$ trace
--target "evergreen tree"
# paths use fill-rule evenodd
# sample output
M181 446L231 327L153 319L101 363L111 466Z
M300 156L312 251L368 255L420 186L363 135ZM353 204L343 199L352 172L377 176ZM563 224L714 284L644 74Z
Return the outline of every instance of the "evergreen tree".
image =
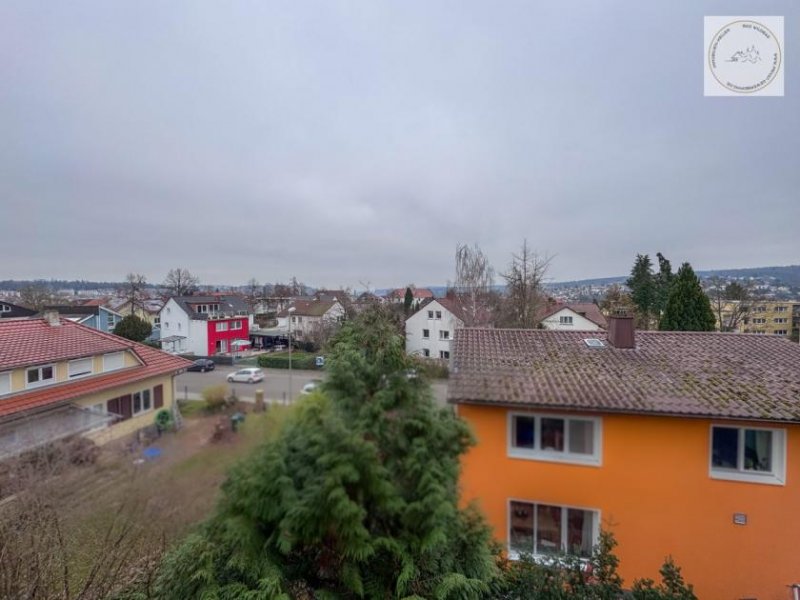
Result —
M166 559L158 583L160 598L263 598L287 600L295 598L408 598L477 599L486 594L496 572L488 528L475 509L458 507L459 458L474 441L466 425L449 411L436 408L429 386L419 378L407 377L410 360L404 351L404 341L383 309L375 306L347 323L332 341L328 364L329 376L322 390L300 401L276 437L230 474L215 515Z
M137 342L141 342L148 338L152 331L152 327L150 323L144 319L134 314L132 314L125 317L118 322L113 331L115 335Z
M702 289L700 282L689 263L684 263L679 270L672 285L664 313L659 324L659 329L664 330L687 331L715 331L716 322L709 299Z
M404 312L407 317L410 313L411 312L414 299L413 293L410 287L407 287L405 291L404 300Z
M671 263L659 252L657 255L659 266L659 271L654 277L654 313L656 318L660 319L666 307L671 287L674 280L674 275L672 272Z
M656 302L656 290L651 261L648 255L637 254L634 265L631 271L631 275L626 282L631 291L631 297L636 307L639 318L639 325L647 330L650 325L651 318L655 310Z

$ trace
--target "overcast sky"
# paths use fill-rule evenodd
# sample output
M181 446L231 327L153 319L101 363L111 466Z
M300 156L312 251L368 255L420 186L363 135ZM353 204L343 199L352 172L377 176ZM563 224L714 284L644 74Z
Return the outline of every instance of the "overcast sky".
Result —
M478 242L500 271L525 237L538 251L555 255L550 275L557 280L625 274L637 252L664 252L675 264L688 259L698 269L800 264L800 5L797 1L631 2L347 1L225 2L209 1L47 2L4 0L0 14L0 278L53 277L118 280L134 270L158 283L172 266L186 266L208 284L288 280L292 275L317 286L442 284L453 278L453 255L457 242ZM703 15L785 15L785 94L783 98L703 98Z

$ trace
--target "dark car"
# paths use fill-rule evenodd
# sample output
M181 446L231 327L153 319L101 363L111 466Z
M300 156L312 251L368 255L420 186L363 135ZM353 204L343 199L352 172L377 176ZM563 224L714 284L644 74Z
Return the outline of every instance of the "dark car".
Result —
M187 371L204 372L214 370L215 364L212 360L206 359L199 359L195 360L191 366L187 368Z

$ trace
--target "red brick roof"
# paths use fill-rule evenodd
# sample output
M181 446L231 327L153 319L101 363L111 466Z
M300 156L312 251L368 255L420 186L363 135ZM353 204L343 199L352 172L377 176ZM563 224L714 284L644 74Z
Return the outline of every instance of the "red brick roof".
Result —
M426 288L412 288L411 290L414 299L418 299L433 298L434 296L433 292ZM406 288L397 288L386 294L385 298L404 298L405 294Z
M61 319L62 325L57 327L49 326L42 318L0 322L0 370L63 360L129 349L135 353L143 364L110 373L95 375L69 382L60 383L10 395L0 398L0 417L76 399L87 395L160 375L180 372L192 363L188 360L75 323ZM29 350L14 348L22 345L27 345ZM22 357L30 361L20 363ZM29 337L23 337L23 333L27 333Z
M454 403L484 403L510 406L519 405L552 409L717 417L756 420L800 422L800 346L781 336L694 332L636 332L636 349L617 349L610 345L603 332L461 328L455 334L448 400ZM601 338L605 347L593 348L586 345L585 338Z
M117 351L132 347L133 343L123 338L104 333L62 318L60 326L51 326L43 319L37 319L17 319L0 321L0 371L6 370L22 366L28 366Z

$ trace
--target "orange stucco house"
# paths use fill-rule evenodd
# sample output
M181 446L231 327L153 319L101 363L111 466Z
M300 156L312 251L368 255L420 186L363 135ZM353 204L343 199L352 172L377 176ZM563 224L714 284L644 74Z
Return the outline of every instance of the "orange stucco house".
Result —
M629 587L636 577L656 578L666 555L672 555L702 600L786 600L792 597L791 586L800 580L800 346L775 335L634 331L631 318L611 317L608 332L594 332L465 328L456 332L448 393L460 416L471 424L478 441L463 461L462 492L465 501L476 499L512 558L524 552L541 555L564 551L587 556L603 527L612 530L619 543L620 572Z

